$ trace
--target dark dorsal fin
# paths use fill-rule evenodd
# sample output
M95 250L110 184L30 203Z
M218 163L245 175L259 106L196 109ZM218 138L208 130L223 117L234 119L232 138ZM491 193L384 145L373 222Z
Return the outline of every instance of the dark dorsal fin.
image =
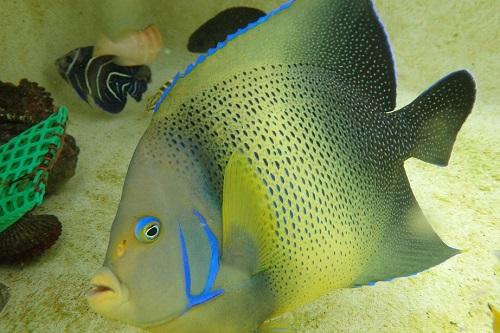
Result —
M348 1L344 0L327 0L323 1L308 1L298 2L289 10L304 11L303 15L297 14L298 19L295 23L299 35L294 43L298 47L303 47L304 62L313 62L332 71L337 82L346 88L351 89L358 99L363 99L370 104L370 109L380 111L390 111L395 108L396 96L396 82L394 64L391 51L385 30L376 13L373 3L369 0Z
M250 68L254 66L288 64L298 64L307 65L328 71L338 87L355 100L362 101L372 112L387 112L395 109L396 90L395 70L387 37L370 0L331 0L299 1L289 0L280 7L234 33L211 49L183 72L175 76L172 84L162 95L155 108L157 110L170 92L178 83L192 91L207 85L207 80L214 81L228 75L227 68ZM210 61L204 61L210 57Z
M226 40L227 36L246 26L251 23L256 21L261 17L266 15L265 12L258 9L247 7L234 7L222 11L215 16L204 23L190 36L188 44L188 51L196 53L205 53L210 49L216 47L217 43Z

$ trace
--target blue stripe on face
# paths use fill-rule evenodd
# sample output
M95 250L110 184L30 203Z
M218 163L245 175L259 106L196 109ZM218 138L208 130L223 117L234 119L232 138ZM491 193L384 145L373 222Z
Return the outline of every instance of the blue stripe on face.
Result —
M179 223L179 237L183 262L185 283L185 292L188 303L187 308L188 310L195 306L206 302L222 294L225 291L221 289L217 290L211 290L215 282L219 268L219 247L217 239L211 230L202 214L195 210L194 209L194 214L199 220L201 226L204 230L207 236L209 242L211 253L211 257L208 277L207 278L204 289L199 295L191 295L191 279L189 262L186 244L182 229Z

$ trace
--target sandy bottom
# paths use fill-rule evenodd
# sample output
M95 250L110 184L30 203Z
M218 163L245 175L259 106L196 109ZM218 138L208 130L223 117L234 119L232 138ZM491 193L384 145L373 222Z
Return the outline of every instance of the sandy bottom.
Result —
M500 249L500 150L499 141L500 119L497 75L500 71L500 2L495 0L470 2L429 0L401 1L377 0L377 7L391 38L397 64L399 81L398 105L405 105L431 84L452 70L467 68L474 74L478 85L478 100L473 112L460 132L448 167L440 168L414 160L407 161L406 167L413 189L424 212L437 232L448 245L465 250L461 254L436 267L412 277L379 283L374 286L334 291L309 305L281 317L303 332L491 332L491 318L486 303L500 304L500 263L493 251ZM92 38L87 32L81 31L83 41L79 42L75 34L81 26L61 23L55 10L64 3L56 0L47 8L36 7L33 0L21 4L15 2L0 10L21 15L4 16L13 29L0 32L2 62L0 69L1 79L15 82L23 76L36 80L53 92L57 104L65 104L70 108L69 133L75 136L81 151L77 174L58 193L47 199L38 212L56 214L63 224L63 232L57 244L38 260L23 266L0 266L0 281L11 287L11 299L0 315L0 332L140 332L138 329L105 319L90 311L83 296L89 285L89 278L100 266L106 250L110 228L120 197L123 180L133 151L150 118L143 110L144 105L132 103L120 116L113 117L89 108L57 76L51 62L68 49L83 45ZM192 58L180 50L187 31L203 20L186 20L177 23L173 18L166 26L173 35L166 38L172 41L172 52L153 67L155 78L151 91ZM48 40L47 50L42 50L38 58L31 49L17 49L19 44L12 36L16 31L28 39ZM46 20L55 22L57 33L43 32L44 20L35 21L41 15ZM86 8L83 2L69 9L82 16ZM34 32L16 30L16 24L26 27L28 21ZM62 38L62 31L72 31L72 42ZM107 27L105 21L96 23L96 27ZM262 9L273 8L269 1ZM232 4L249 2L225 1Z

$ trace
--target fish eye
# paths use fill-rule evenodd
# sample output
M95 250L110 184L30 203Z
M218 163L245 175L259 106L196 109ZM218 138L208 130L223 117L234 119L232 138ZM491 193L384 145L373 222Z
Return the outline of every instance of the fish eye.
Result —
M158 237L160 233L161 225L159 219L155 217L151 216L147 216L139 219L136 225L135 230L135 236L138 241L145 243L149 243L154 241Z

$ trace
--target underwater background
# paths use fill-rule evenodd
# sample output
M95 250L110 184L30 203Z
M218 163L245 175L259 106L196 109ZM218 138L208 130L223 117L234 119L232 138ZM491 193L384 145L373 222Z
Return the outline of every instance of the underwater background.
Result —
M337 290L294 312L283 316L303 332L488 332L492 330L488 303L500 306L500 262L494 251L500 249L500 98L498 86L500 69L500 0L454 1L425 0L411 1L375 0L375 5L388 33L396 64L398 81L398 108L407 104L431 84L450 72L464 68L472 72L477 84L477 96L474 109L459 133L448 167L442 168L412 159L405 164L412 188L422 209L436 232L449 246L465 250L462 254L417 275L361 288ZM0 281L10 287L11 299L0 314L0 332L138 332L142 330L102 318L90 310L84 297L91 275L101 266L108 242L109 232L120 197L124 177L135 146L152 116L144 111L146 102L129 102L121 114L113 116L92 108L79 99L57 72L53 61L72 48L93 44L100 31L112 34L124 29L139 29L154 22L163 33L168 52L152 65L153 80L145 97L155 94L157 88L197 57L185 48L189 35L205 21L227 7L244 5L268 11L278 6L282 1L216 1L198 0L182 1L125 0L119 1L7 0L1 4L0 57L0 80L15 82L24 77L37 82L51 92L57 105L65 105L70 109L68 131L75 137L81 150L76 174L55 194L48 198L37 212L55 214L63 224L63 232L58 242L37 261L20 266L0 266Z

